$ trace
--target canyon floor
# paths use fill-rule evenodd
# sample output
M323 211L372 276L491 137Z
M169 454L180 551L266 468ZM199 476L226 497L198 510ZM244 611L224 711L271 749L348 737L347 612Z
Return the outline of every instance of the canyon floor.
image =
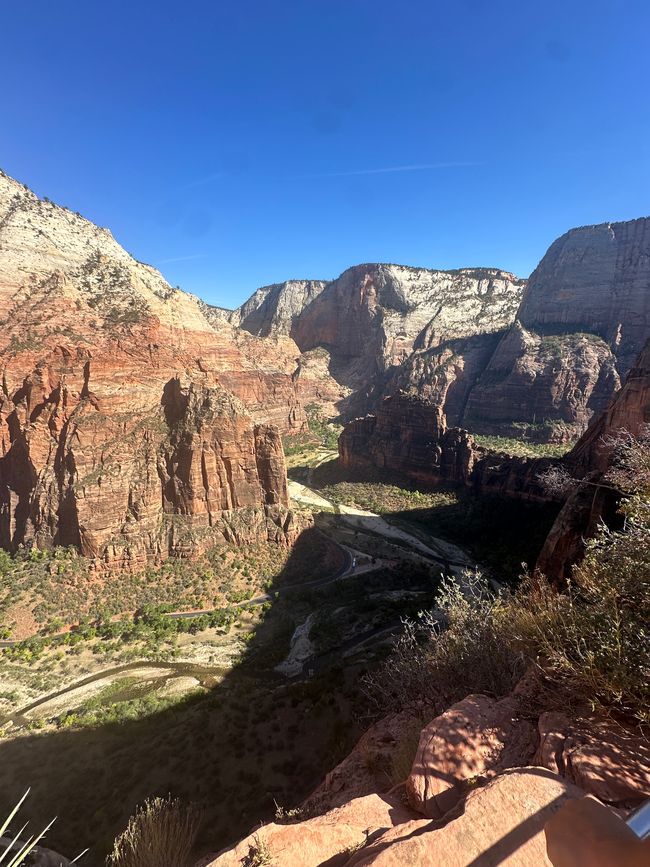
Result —
M513 516L505 503L497 516L490 504L472 503L456 491L425 492L373 480L344 477L332 450L307 445L289 458L290 493L295 507L313 512L315 524L284 562L260 564L255 551L228 552L227 568L238 576L229 598L236 601L234 622L206 629L204 620L193 619L194 629L157 642L137 639L125 644L92 635L73 647L52 644L29 657L29 641L13 646L14 654L0 661L0 752L7 788L13 793L32 785L31 804L35 821L59 813L50 843L71 857L87 845L98 864L137 803L153 793L172 792L203 807L205 832L198 845L214 851L280 809L296 806L351 747L367 719L358 679L386 655L405 618L432 605L442 574L457 574L480 563L493 577L507 581L509 571L496 569L500 547L511 546ZM193 615L220 592L199 582L195 595L182 597ZM488 544L476 543L475 528L488 517L502 526ZM553 515L540 507L523 516L543 531ZM48 600L50 625L68 610L62 602L57 613ZM475 540L472 550L461 545L464 538Z

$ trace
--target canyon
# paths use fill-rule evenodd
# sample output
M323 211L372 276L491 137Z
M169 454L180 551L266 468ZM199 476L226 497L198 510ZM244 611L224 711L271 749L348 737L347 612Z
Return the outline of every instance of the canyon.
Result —
M440 271L376 264L354 266L332 281L290 281L258 290L243 306L229 315L229 320L255 335L289 335L306 356L320 350L322 380L337 383L346 394L329 408L344 422L375 410L384 397L405 394L442 409L450 426L466 428L474 433L522 437L541 442L570 442L585 430L590 420L604 409L637 356L650 332L650 304L647 287L650 276L650 218L572 229L553 243L527 281L499 269L480 268Z
M494 267L439 270L373 263L354 266L333 280L293 280L260 288L237 311L211 305L167 283L159 271L134 259L103 229L0 174L0 530L3 627L17 615L12 593L31 609L19 637L3 631L0 703L8 791L18 791L27 761L49 768L34 788L38 814L46 816L52 797L66 807L62 852L92 831L93 854L105 852L137 803L155 791L173 791L207 805L202 852L227 847L201 864L254 864L281 851L280 864L397 864L478 858L538 812L517 863L545 863L542 826L553 804L589 793L624 811L648 792L646 748L582 706L579 715L550 713L551 700L530 672L507 690L464 694L380 718L362 735L359 681L400 642L405 619L436 608L443 575L467 592L486 552L490 581L515 580L502 567L512 503L540 533L537 567L561 588L601 520L617 527L620 492L606 482L618 430L640 437L650 423L649 219L573 229L553 244L528 281ZM519 457L486 440L493 435L558 446L562 456ZM559 469L571 480L570 491L549 490L542 477ZM471 534L487 534L500 522L497 544L463 548ZM74 759L80 741L92 766L92 792ZM117 769L125 795L117 800L107 762ZM609 759L624 767L623 781L611 778ZM462 523L465 540L439 531ZM344 425L333 451L334 420ZM486 524L487 509L503 512ZM478 829L468 849L468 829Z
M301 430L306 420L293 383L295 368L291 347L251 337L223 321L211 322L200 300L168 285L156 270L132 259L106 231L77 215L40 198L3 174L0 178L0 284L2 384L0 395L0 544L10 550L33 544L42 547L75 545L98 565L135 569L173 554L194 555L216 540L274 540L289 544L299 532L288 504L281 433Z

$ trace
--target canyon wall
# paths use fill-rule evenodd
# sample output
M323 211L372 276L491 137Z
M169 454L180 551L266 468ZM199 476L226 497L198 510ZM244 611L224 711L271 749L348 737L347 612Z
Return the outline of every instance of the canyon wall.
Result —
M99 563L136 567L172 554L190 554L221 540L290 539L296 531L288 505L280 432L301 431L306 419L294 383L298 352L292 341L266 341L237 330L224 319L210 321L201 301L168 285L156 270L131 258L107 232L68 210L42 200L18 183L0 174L0 545L13 550L20 544L75 545Z
M495 346L494 335L501 335L513 322L526 282L499 269L464 269L445 271L384 264L366 264L350 268L333 281L294 281L258 290L244 305L232 314L231 319L256 335L285 334L293 338L301 351L301 369L315 399L319 399L312 385L315 353L320 363L318 377L333 414L347 420L369 411L384 394L391 393L385 386L391 377L413 354L441 346L447 341L474 338L480 344L483 337L491 352Z
M650 334L650 218L573 229L553 243L527 282L498 269L467 269L440 271L375 264L355 266L330 283L295 281L261 289L230 318L253 333L291 335L302 352L323 352L318 373L328 409L344 421L375 411L385 396L405 394L442 408L449 424L483 434L522 437L541 442L568 442L577 438L607 405ZM318 396L310 379L311 397Z
M636 437L650 424L650 339L629 371L624 384L605 411L591 425L563 461L569 473L581 482L570 493L551 530L539 557L537 565L541 572L556 578L567 578L570 574L572 565L583 555L585 539L594 534L599 522L613 523L616 519L616 512L619 496L605 477L612 461L613 441L622 430Z

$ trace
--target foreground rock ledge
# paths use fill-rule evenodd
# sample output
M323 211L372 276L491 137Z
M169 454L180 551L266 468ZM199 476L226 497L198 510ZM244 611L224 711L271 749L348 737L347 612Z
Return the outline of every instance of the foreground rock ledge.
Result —
M268 824L212 860L204 859L195 867L240 867L262 852L278 867L352 867L407 865L426 867L486 867L504 864L513 867L543 867L550 864L546 856L544 825L567 799L584 797L583 791L544 768L529 767L504 772L482 788L472 792L465 801L463 814L451 819L447 824L420 818L386 796L371 795L357 799L322 816L292 825Z

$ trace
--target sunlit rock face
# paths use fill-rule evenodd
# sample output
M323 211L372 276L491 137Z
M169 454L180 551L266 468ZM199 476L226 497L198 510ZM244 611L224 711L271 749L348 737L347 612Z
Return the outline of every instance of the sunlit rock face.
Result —
M386 384L415 351L419 354L443 346L450 340L487 337L487 347L494 348L494 334L499 335L513 323L526 282L502 270L486 268L444 271L383 264L366 264L350 268L333 281L290 281L258 290L230 319L256 335L289 335L302 351L301 366L308 399L319 399L317 392L319 384L324 404L330 402L344 421L373 409L382 394L387 393ZM319 372L314 369L314 353L327 353Z
M442 408L449 426L459 426L477 433L528 438L540 442L567 442L578 437L609 402L650 333L650 218L573 229L553 243L528 282L498 269L467 269L439 271L378 264L354 266L332 281L290 281L261 289L229 318L254 334L292 336L302 353L325 352L319 368L301 364L306 400L319 400L345 421L375 411L385 396L404 394Z
M633 364L650 333L650 217L628 221L572 229L553 243L530 278L514 326L499 344L468 400L462 424L478 432L511 434L524 430L534 439L562 441L574 438L585 430L590 420L603 410Z
M306 421L294 383L298 353L291 341L268 343L236 329L225 320L208 319L205 306L196 298L168 285L158 271L131 258L107 232L68 210L42 200L9 177L0 174L0 545L12 549L28 542L43 546L74 544L95 561L132 567L176 553L190 554L220 540L290 539L294 530L287 504L286 479L280 432L300 431Z

